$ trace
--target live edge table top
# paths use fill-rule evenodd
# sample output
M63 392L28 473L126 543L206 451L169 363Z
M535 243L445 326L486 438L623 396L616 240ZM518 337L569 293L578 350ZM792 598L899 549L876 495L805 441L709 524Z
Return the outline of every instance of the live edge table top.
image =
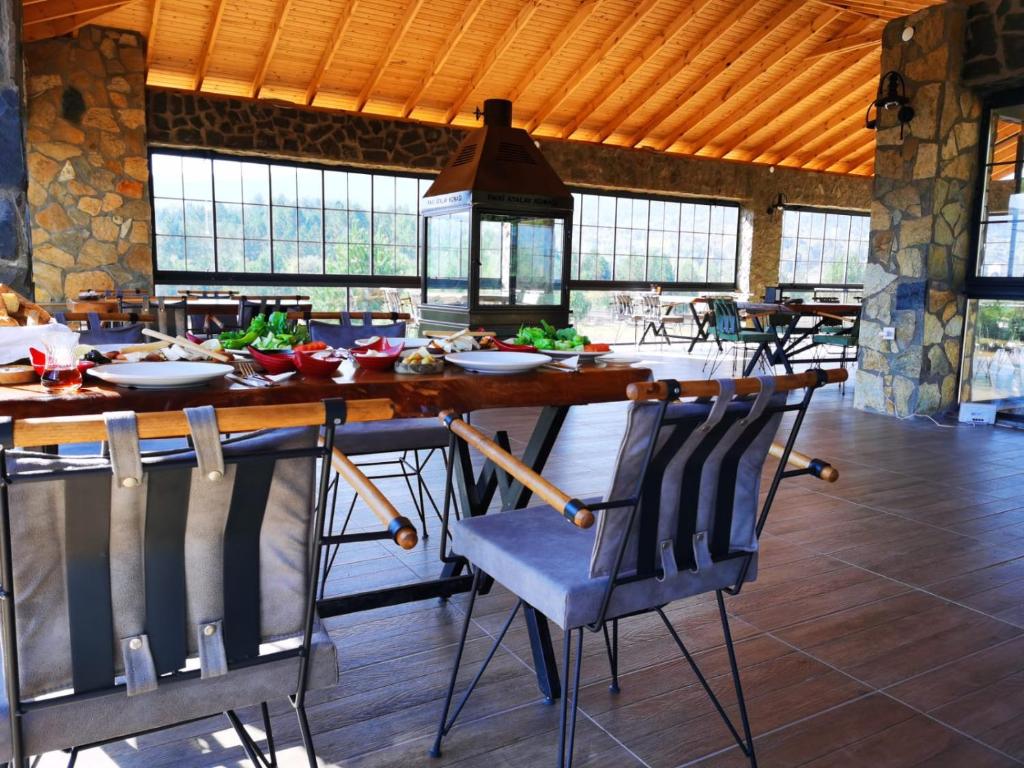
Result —
M398 417L430 416L448 408L462 413L491 408L543 406L566 406L625 400L628 384L650 379L649 369L618 365L582 367L578 372L539 371L513 375L484 375L469 373L450 365L438 375L406 375L355 368L346 362L334 379L305 378L298 374L272 388L253 388L223 380L195 388L133 389L98 383L86 375L86 386L76 393L58 396L46 392L40 384L0 386L0 416L24 418L82 415L122 410L141 412L179 410L186 407L212 405L219 407L314 402L328 398L360 399L387 398L394 402Z

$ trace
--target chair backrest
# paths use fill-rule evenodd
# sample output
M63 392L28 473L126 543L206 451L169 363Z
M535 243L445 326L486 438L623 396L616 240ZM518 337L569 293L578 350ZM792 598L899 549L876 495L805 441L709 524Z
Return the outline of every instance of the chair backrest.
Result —
M238 328L247 328L257 314L269 314L274 311L297 312L310 312L313 306L307 301L296 299L283 299L278 297L260 298L244 298L239 299L237 315Z
M88 313L87 322L87 328L79 331L79 343L92 345L107 344L130 344L143 342L145 339L142 330L146 325L142 322L104 327L102 317L96 313ZM59 323L67 324L65 313L59 312L53 316Z
M76 457L6 451L3 459L9 474L8 511L20 692L22 701L59 691L72 696L110 688L123 677L129 695L143 694L163 684L165 674L199 666L202 678L217 677L238 666L256 664L273 657L261 652L261 643L302 639L310 600L314 497L318 428L310 427L255 433L221 443L213 408L187 409L195 449L141 454L133 413L106 414L111 457Z
M335 323L313 320L309 321L309 329L311 338L315 341L322 341L332 347L339 348L352 348L357 340L367 338L371 336L394 337L404 337L406 333L406 325L404 321L398 321L388 324L374 325L371 313L367 311L361 315L362 320L360 324L352 324L353 313L347 312L341 312L339 316L339 323Z
M731 299L717 298L712 301L712 309L714 316L714 328L717 334L737 335L741 328L738 308L735 301Z
M644 293L641 298L642 313L646 320L655 320L661 317L661 307L660 294L652 293Z
M627 293L621 292L616 292L612 294L612 303L614 319L619 320L631 319L633 312L633 304L631 296Z
M592 577L614 577L617 581L655 579L661 584L660 597L671 596L674 587L689 578L687 589L692 589L691 571L704 574L723 563L757 551L759 496L762 469L779 426L788 399L785 392L775 392L775 379L763 376L758 396L736 398L734 380L719 381L722 394L712 401L679 402L667 405L660 402L632 403L608 499L637 499L632 519L625 508L601 511L589 569ZM621 549L621 567L615 568Z

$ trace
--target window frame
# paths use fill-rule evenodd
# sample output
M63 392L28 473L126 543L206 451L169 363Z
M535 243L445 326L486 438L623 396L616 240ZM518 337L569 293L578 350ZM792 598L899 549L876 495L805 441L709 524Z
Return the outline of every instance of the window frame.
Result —
M828 283L820 282L814 283L784 282L780 280L777 284L782 291L799 291L803 292L821 289L831 291L842 291L847 292L863 290L864 283ZM820 206L796 205L785 205L783 210L780 214L780 230L782 226L781 217L788 211L829 214L851 216L866 217L870 223L870 211L847 208L836 208ZM781 273L783 236L780 236L779 245L779 265ZM870 238L868 244L868 258L870 258ZM847 258L847 268L849 263Z
M418 273L423 250L420 229L417 225L416 267L417 275L373 275L374 218L373 185L371 181L371 195L369 239L371 274L333 273L310 274L298 272L275 272L273 246L273 189L270 181L270 198L267 205L271 219L270 249L270 272L231 272L217 270L218 256L216 208L216 188L212 191L213 217L214 271L160 269L158 263L154 184L153 179L153 154L160 154L180 157L247 162L268 166L283 166L298 169L352 173L429 180L435 178L434 174L373 169L345 164L328 164L320 162L192 149L152 144L148 147L147 159L150 176L149 191L149 202L153 217L151 229L152 266L154 284L208 284L212 276L225 285L250 286L289 286L298 283L311 286L344 287L378 287L419 288L421 280ZM325 227L321 224L321 257L326 265ZM211 166L211 184L215 183ZM326 210L321 200L321 214ZM417 219L423 217L418 209Z
M982 99L982 115L979 130L977 176L971 214L968 261L965 283L965 292L968 299L1024 300L1024 277L983 277L978 275L979 258L981 246L981 222L984 210L988 175L987 171L993 111L1000 108L1018 105L1024 106L1024 88L1016 88L985 95Z
M570 193L576 194L684 204L697 204L732 208L736 209L736 249L733 261L732 282L659 281L647 279L641 280L603 280L570 278L567 285L568 291L646 291L655 283L665 292L687 293L708 291L729 292L738 290L738 282L742 241L742 205L735 200L681 195L651 194L607 188L569 186ZM574 210L571 236L575 239L577 224L582 227L582 211ZM645 274L650 260L649 248L645 258ZM568 255L571 267L574 255L571 251ZM617 233L618 227L617 221L613 228Z

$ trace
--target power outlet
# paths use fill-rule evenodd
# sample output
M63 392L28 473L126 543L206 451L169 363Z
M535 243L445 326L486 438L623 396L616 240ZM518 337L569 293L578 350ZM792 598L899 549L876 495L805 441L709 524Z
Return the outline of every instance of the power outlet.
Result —
M887 340L891 341L895 339L895 327L883 327L881 331L881 337L883 340Z

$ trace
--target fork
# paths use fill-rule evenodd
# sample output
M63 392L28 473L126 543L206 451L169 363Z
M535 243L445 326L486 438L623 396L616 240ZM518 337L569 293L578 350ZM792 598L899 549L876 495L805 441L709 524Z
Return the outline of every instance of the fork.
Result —
M272 386L275 382L256 370L255 365L250 361L241 361L238 365L238 370L242 378L247 379L251 379L256 381L265 383Z

